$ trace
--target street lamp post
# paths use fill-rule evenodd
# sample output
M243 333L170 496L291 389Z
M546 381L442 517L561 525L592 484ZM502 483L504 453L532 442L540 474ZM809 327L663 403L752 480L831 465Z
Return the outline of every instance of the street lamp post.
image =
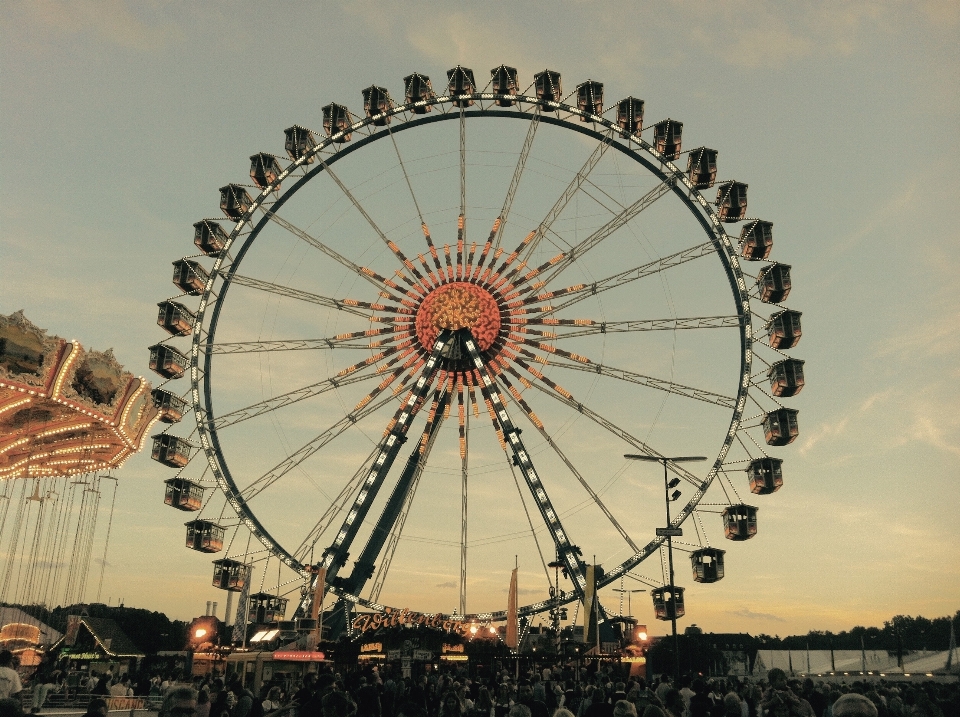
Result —
M560 626L560 622L564 612L561 606L562 601L565 596L559 587L559 570L565 566L559 559L550 563L548 567L554 568L555 572L555 576L554 585L550 586L550 591L552 602L552 607L550 612L552 628L555 632L555 647L557 655L560 655L561 638L560 634L561 630Z
M673 558L672 551L672 536L678 529L672 529L670 521L670 503L680 497L680 490L675 490L671 495L670 490L679 484L679 478L668 480L667 464L672 463L705 461L707 457L699 456L681 456L669 457L638 454L625 454L624 457L628 459L662 463L663 467L666 514L666 528L661 533L667 536L669 575L669 584L671 596L671 618L675 657L675 667L674 676L675 680L679 680L679 667L680 663L678 638L676 621L677 615Z

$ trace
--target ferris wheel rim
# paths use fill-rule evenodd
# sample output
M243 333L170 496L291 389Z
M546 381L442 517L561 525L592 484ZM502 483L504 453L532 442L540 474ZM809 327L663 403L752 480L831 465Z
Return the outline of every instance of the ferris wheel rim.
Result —
M368 117L319 141L315 147L291 163L275 181L261 191L230 233L228 242L216 261L203 293L191 341L190 374L193 405L203 450L218 486L243 524L268 551L305 579L309 574L307 567L282 546L266 529L243 498L230 470L213 422L212 347L220 312L236 268L270 218L270 214L330 165L373 142L405 130L437 122L461 118L493 117L531 120L538 115L539 121L605 141L662 181L673 181L671 191L699 221L719 256L736 303L740 341L740 377L732 418L719 454L695 494L670 522L675 526L681 525L692 513L720 471L727 452L740 429L743 410L751 385L752 347L752 315L749 296L733 243L713 208L681 170L637 134L624 133L614 122L563 103L543 101L531 96L473 93L444 96L397 105L390 111ZM490 103L498 99L511 99L518 107L498 109L491 107L409 117L402 123L353 140L350 145L335 145L345 135L385 119L411 113L414 109L471 100ZM336 149L284 191L256 223L251 220L278 184L330 146ZM608 585L638 565L665 543L665 537L656 537L598 581L597 587ZM229 276L218 271L227 253L249 225L249 232L231 263ZM334 585L327 588L349 602L381 610L386 606L340 590ZM556 605L558 601L552 598L517 608L520 615L536 614ZM206 330L203 321L217 277L222 280ZM506 611L472 614L478 619L502 619ZM579 117L603 128L606 132L570 120ZM574 593L560 601L564 605L577 599ZM633 143L636 147L616 141L618 137ZM572 118L560 118L559 112L570 114ZM199 354L204 354L202 370ZM531 109L520 109L526 103Z

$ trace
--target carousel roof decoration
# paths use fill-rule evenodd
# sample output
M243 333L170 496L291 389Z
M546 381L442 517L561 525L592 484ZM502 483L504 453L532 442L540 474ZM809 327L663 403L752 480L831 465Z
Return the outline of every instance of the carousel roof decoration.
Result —
M109 349L103 352L84 349L78 341L67 341L36 326L19 311L8 316L0 315L0 480L23 477L62 476L120 467L128 457L141 449L148 431L159 414L150 398L150 383L124 370Z

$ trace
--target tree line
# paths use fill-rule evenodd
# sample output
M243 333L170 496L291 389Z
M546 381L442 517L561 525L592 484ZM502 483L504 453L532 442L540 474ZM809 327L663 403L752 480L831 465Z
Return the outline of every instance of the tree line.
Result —
M3 605L9 607L18 608L38 620L63 633L66 629L68 615L84 615L95 618L108 618L114 620L120 628L140 650L147 654L153 654L159 651L176 651L184 649L186 641L187 622L172 620L162 613L139 608L132 608L121 606L109 606L99 603L93 604L50 608L40 605Z
M893 652L897 650L916 651L943 651L949 648L952 623L954 634L960 636L960 609L951 617L947 616L931 619L920 616L898 615L883 623L883 627L870 627L858 626L835 634L829 631L812 631L804 635L783 637L763 635L756 636L763 649L799 649L824 650L875 649Z

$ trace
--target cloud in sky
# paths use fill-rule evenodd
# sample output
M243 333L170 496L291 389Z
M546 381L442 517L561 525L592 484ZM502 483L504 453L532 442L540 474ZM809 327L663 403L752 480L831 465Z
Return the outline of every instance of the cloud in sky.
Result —
M94 35L100 40L120 47L142 51L155 51L165 47L179 36L175 26L169 23L148 24L141 16L145 5L134 5L124 0L28 0L17 4L19 10L30 18L33 23L58 34L69 35L80 33Z
M727 611L727 614L741 618L751 620L763 620L779 622L786 622L785 619L776 615L768 613L756 612L747 607L745 607L738 610L733 610Z
M435 587L439 589L452 589L457 587L457 583L453 581L447 581L437 584Z

